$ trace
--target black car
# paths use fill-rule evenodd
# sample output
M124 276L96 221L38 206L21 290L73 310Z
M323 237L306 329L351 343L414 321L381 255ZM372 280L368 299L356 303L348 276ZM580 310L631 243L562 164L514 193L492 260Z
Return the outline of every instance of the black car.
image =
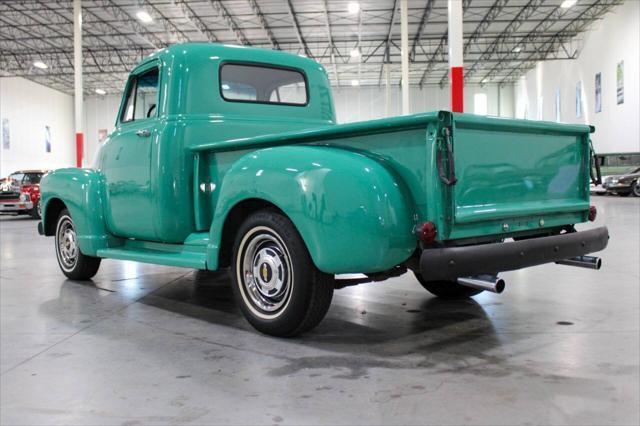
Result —
M627 196L631 194L637 197L640 197L640 166L635 166L618 175L608 176L604 179L602 186L608 193L614 193L618 195Z

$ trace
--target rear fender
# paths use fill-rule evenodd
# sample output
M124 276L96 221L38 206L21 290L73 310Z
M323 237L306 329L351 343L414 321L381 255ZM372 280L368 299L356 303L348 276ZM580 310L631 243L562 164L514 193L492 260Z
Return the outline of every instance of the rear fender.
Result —
M225 221L233 207L244 200L257 199L267 201L282 210L293 223L301 235L315 264L320 270L328 273L375 272L391 268L405 261L416 249L416 240L413 234L414 216L410 195L400 180L380 161L359 153L327 146L283 146L254 151L240 158L226 174L222 183L211 229L208 264L210 269L217 269L220 242Z
M104 184L103 176L100 172L90 169L68 168L53 171L44 176L41 183L42 228L46 235L54 235L55 223L58 215L48 209L57 208L60 200L69 211L74 223L81 252L86 255L95 256L98 249L108 247L110 238L106 230L103 209L102 191Z

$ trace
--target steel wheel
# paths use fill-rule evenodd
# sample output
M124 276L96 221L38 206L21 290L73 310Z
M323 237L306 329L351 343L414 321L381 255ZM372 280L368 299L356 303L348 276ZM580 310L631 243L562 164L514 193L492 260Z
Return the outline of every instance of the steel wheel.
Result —
M240 244L240 254L237 267L238 281L242 283L241 291L243 298L248 299L249 306L255 314L263 318L275 318L289 301L293 284L293 271L289 254L282 240L272 229L263 226L259 226L250 230L244 237Z
M264 333L276 336L286 337L293 336L312 329L322 320L330 305L334 287L333 276L319 271L314 264L300 235L291 221L279 212L269 209L253 212L238 228L233 247L231 267L234 294L242 313L252 326Z
M79 252L75 227L71 219L68 215L64 215L59 219L56 234L56 251L61 268L65 271L68 272L72 271L77 263Z

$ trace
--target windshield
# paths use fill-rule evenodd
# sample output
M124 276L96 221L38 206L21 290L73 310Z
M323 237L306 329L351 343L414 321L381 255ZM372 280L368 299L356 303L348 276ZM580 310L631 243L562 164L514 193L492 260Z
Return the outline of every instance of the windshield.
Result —
M23 180L23 185L30 185L39 184L43 175L43 173L26 173Z
M636 166L633 167L628 169L623 172L624 175L640 173L640 167Z

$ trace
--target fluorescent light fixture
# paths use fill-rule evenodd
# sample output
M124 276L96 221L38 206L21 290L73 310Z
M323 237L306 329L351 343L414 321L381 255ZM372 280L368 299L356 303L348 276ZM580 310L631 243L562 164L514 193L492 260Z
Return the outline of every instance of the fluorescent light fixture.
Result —
M154 20L153 19L149 13L147 11L143 10L139 10L136 14L136 16L140 22L147 24L150 23Z
M360 83L359 80L355 79L353 80L351 80L351 86L359 86Z
M95 88L95 93L99 95L105 95L106 93L106 91L100 88L96 89Z
M517 53L521 52L522 48L520 46L516 46L513 50L514 53Z
M48 65L41 61L35 61L34 63L33 61L33 66L40 69L47 69L48 67Z
M360 57L361 53L359 49L360 48L355 48L350 51L350 55L352 58L356 58Z
M360 10L360 4L357 2L351 2L349 3L348 4L347 9L349 13L354 14L358 13Z
M561 3L560 7L566 9L567 9L573 6L577 3L577 0L565 0Z

